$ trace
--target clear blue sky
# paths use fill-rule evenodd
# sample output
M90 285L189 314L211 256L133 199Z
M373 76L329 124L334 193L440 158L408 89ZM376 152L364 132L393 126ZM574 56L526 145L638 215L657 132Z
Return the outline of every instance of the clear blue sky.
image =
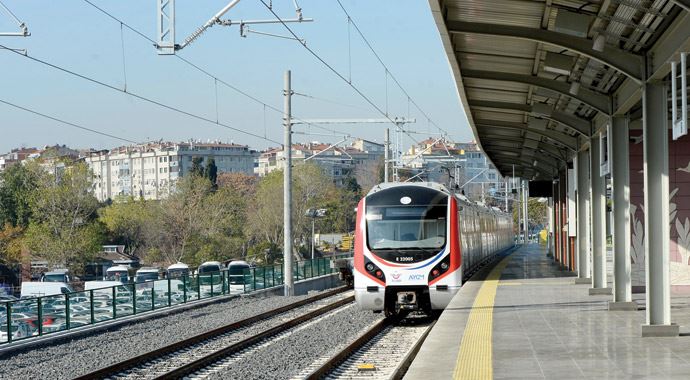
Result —
M213 80L170 56L158 56L151 44L125 28L121 37L120 25L83 1L2 0L29 28L32 35L28 38L0 37L0 45L28 49L28 54L118 87L124 87L123 40L128 91L216 120L216 92ZM220 139L245 144L259 150L276 144L178 114L54 70L7 51L0 50L0 98L80 125L137 141L155 140ZM295 41L251 34L241 39L238 27L215 26L179 54L224 80L277 108L282 108L283 72L292 69L294 91L329 100L293 97L293 114L302 118L345 118L382 117L374 109ZM472 136L461 108L446 57L427 2L419 0L340 0L381 57L411 96L434 121L458 140L470 140ZM352 28L351 33L352 66L348 65L348 26L346 17L335 0L299 0L305 17L313 17L316 22L290 25L322 57L346 77L351 69L352 81L381 108L385 108L386 97L385 71ZM0 104L0 153L19 146L40 146L58 143L78 147L107 148L122 145L120 141L78 130ZM222 122L282 142L281 115L269 110L220 84L218 88L218 117ZM156 18L155 1L129 0L110 1L92 0L95 4L155 39ZM177 0L177 43L181 41L230 0L209 1ZM234 19L266 19L274 16L257 0L244 0L224 17ZM360 125L331 126L354 136L383 141L385 124ZM408 98L388 79L388 110L391 115L408 116ZM409 115L419 121L411 127L418 132L438 131L411 105ZM290 18L295 14L291 0L273 0L274 8L281 17ZM336 137L296 134L296 141L338 141ZM281 25L261 25L252 29L284 35L288 33ZM14 23L0 10L0 31L16 31ZM315 128L295 127L299 131L325 133Z

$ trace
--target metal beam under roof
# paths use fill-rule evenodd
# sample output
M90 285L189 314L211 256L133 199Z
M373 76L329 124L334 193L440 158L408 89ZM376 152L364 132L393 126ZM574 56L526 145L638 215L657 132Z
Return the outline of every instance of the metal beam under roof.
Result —
M453 20L447 22L448 33L458 33L477 34L501 37L522 39L549 44L573 51L612 67L641 84L643 77L643 57L638 55L609 46L605 46L599 51L593 49L593 41L588 39L548 30L510 25L492 24L481 22L469 22Z
M663 80L669 75L668 62L690 46L690 0L652 0L645 2L626 0L601 1L573 0L429 0L431 10L452 71L460 100L477 143L494 166L504 175L511 175L515 166L515 173L529 179L536 175L543 179L551 179L566 167L577 151L586 146L590 136L608 122L610 116L623 114L639 108L642 80Z
M493 71L477 70L462 70L463 77L472 78L501 81L522 83L544 88L575 99L590 106L600 112L605 114L609 114L611 110L611 105L610 98L605 95L596 93L593 91L580 88L575 95L570 92L571 87L569 84L537 76Z
M543 115L543 117L573 129L574 130L585 136L589 136L591 132L591 123L585 119L553 109L548 115ZM502 102L478 100L470 100L469 103L471 107L517 110L525 112L529 114L533 114L533 108L531 105L506 102Z
M524 123L520 123L494 120L475 119L475 124L487 128L481 128L490 131L497 129L503 129L516 130L520 132L530 132L558 142L571 151L576 151L577 139L562 133L550 130L539 130L530 128L528 124Z

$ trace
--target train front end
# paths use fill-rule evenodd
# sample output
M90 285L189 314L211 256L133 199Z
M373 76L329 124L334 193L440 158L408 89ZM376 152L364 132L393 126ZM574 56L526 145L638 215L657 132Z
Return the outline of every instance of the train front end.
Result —
M442 185L431 183L417 184L394 183L378 185L358 204L354 260L355 272L354 277L355 297L361 308L378 312L383 311L388 315L419 310L426 312L445 308L461 286L461 255L459 243L457 201Z

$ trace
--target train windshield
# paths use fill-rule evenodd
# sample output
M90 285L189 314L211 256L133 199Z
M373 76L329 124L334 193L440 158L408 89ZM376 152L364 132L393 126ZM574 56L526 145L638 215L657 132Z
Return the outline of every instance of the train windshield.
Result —
M373 250L427 249L437 250L445 246L446 234L446 213L447 207L443 205L430 205L428 206L375 206L367 208L367 235L369 248Z

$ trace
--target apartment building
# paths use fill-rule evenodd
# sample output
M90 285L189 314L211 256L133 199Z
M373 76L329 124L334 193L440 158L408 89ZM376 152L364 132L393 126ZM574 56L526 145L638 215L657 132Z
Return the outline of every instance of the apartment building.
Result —
M316 142L292 145L292 157L293 163L303 162L308 159L320 166L336 185L342 185L344 180L350 176L354 176L356 169L370 167L376 164L384 156L384 145L365 140L356 139L351 146L343 147L333 146L329 144ZM285 166L284 152L282 148L272 148L260 153L254 173L260 176L264 176L275 170L282 170Z
M257 154L247 146L230 143L189 141L190 142L152 142L140 145L119 147L114 149L91 152L85 159L94 174L94 194L100 200L113 199L123 196L143 197L145 199L164 199L174 190L177 179L189 172L194 157L201 157L204 167L212 157L218 169L218 173L229 172L239 172L252 174L254 170L254 162Z

